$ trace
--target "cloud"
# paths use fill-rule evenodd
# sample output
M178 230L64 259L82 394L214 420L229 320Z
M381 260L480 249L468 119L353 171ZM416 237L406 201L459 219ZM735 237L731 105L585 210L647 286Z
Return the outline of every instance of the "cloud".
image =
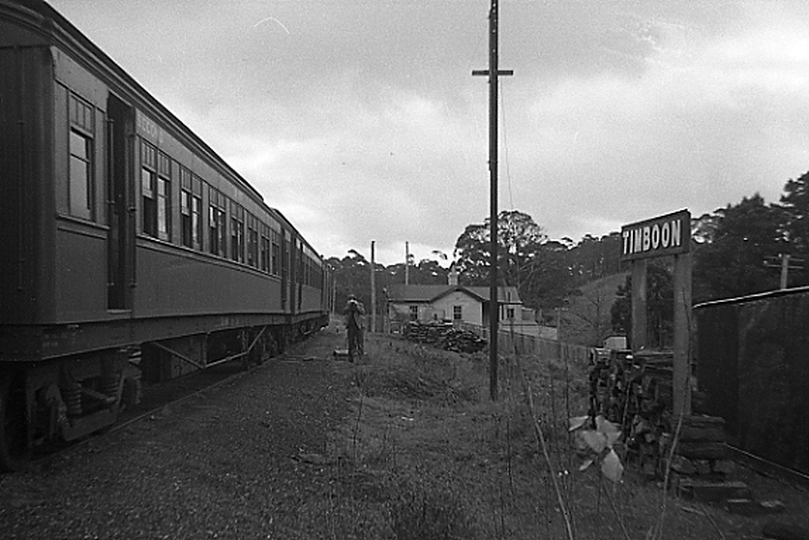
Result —
M487 83L470 70L486 68L487 0L427 2L360 0L233 1L226 6L212 0L105 2L53 0L54 4L263 193L269 205L278 207L324 254L338 256L376 241L379 255L400 258L407 240L426 257L436 248L449 252L466 224L482 222L489 213ZM623 224L686 207L697 215L759 191L770 201L777 198L785 181L809 170L809 106L804 102L809 90L809 5L799 1L679 2L674 1L542 2L501 2L501 67L515 69L515 77L502 78L500 98L500 208L527 211L554 238L605 234Z
M521 162L522 169L540 172L543 196L534 198L553 235L555 230L604 233L603 224L636 220L688 206L699 214L758 191L773 200L788 177L798 175L807 167L805 122L809 119L809 107L799 98L809 93L809 49L805 33L782 20L760 19L757 25L751 19L735 32L717 36L695 35L678 48L666 47L666 27L658 32L658 45L647 50L641 75L605 71L600 74L562 77L550 84L538 78L536 97L528 106L529 120L512 139L521 140L514 153L528 156L533 145L535 159Z

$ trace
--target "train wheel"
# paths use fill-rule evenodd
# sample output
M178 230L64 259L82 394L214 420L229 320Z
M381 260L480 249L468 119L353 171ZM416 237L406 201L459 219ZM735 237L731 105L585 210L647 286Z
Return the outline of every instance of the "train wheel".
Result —
M24 390L14 385L14 380L10 377L4 377L0 382L0 468L6 471L16 471L25 467L29 461L30 455L25 408L26 403Z

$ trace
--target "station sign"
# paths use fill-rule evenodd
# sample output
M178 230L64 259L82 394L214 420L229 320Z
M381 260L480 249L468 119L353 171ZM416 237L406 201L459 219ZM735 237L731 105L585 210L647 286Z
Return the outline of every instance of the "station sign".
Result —
M691 234L690 221L690 211L682 210L673 213L623 226L621 230L621 260L626 261L686 253L689 251Z

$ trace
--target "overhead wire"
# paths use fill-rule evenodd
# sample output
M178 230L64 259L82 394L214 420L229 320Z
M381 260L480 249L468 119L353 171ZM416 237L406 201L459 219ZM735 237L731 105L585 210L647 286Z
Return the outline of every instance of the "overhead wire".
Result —
M504 157L510 206L511 211L515 210L512 189L512 179L510 171L509 151L507 133L507 128L505 108L505 98L502 86L498 77L498 87L500 98L500 104L502 122L503 140Z

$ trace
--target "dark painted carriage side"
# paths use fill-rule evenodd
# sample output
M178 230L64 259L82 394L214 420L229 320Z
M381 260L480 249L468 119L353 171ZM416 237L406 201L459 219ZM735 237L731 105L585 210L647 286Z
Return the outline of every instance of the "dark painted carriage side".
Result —
M809 288L803 287L703 303L694 307L697 324L697 376L699 389L706 394L704 412L724 418L729 442L744 451L787 468L809 475L809 421L806 413L809 405Z
M0 466L13 467L24 460L32 444L57 436L70 440L109 424L123 404L137 400L141 375L155 380L236 356L258 360L282 347L287 340L310 331L325 322L330 277L322 259L279 212L268 207L257 192L203 142L44 1L0 2L0 178L0 379Z

